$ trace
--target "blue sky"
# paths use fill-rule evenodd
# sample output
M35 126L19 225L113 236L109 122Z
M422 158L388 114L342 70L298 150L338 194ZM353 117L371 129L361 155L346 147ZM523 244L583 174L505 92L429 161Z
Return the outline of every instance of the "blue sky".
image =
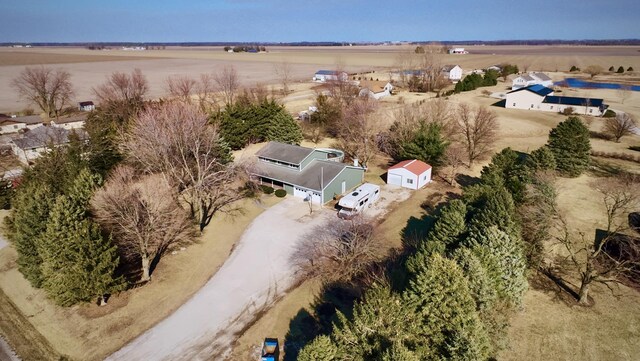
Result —
M227 41L232 42L360 41L380 41L544 39L595 39L640 38L640 0L541 0L533 1L511 0L484 1L476 0L332 0L316 1L294 0L58 0L0 0L1 27L0 42L89 42L112 41L149 42Z

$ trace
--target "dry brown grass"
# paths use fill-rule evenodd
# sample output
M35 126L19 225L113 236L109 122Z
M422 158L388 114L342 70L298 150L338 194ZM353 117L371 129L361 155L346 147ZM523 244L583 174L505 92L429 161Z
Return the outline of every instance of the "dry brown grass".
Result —
M40 65L76 63L134 60L140 59L140 57L132 56L119 56L109 55L105 52L100 52L96 51L84 53L56 53L41 51L6 49L0 49L0 66L23 65L25 66Z
M89 304L66 308L56 306L46 299L43 291L32 288L15 267L15 249L9 247L0 251L0 286L19 311L41 335L48 340L58 353L80 360L95 360L102 359L169 315L201 288L223 263L248 224L265 209L281 200L273 196L263 197L263 203L259 204L249 198L240 202L246 213L238 216L218 215L206 229L202 237L195 243L174 255L166 255L153 273L153 281L146 285L112 297L107 306L101 307ZM9 330L7 336L10 341L24 337L23 332Z

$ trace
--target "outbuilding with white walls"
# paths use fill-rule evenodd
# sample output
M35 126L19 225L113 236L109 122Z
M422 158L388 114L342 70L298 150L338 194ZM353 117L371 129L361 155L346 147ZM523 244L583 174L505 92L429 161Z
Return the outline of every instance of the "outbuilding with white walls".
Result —
M432 167L428 164L419 160L405 160L389 168L387 175L387 184L396 185L415 190L419 189L431 182L432 171Z

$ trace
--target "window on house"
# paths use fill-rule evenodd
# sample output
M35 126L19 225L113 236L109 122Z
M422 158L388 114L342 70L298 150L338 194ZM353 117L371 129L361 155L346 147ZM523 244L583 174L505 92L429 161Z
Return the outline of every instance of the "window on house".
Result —
M413 184L413 179L407 179L407 183L409 184Z
M550 106L550 109L553 110L553 106Z
M514 108L516 105L516 103L513 103Z
M531 108L534 108L534 104L531 104Z
M592 113L593 111L593 109L589 109L589 113Z
M16 129L19 127L16 125L14 125L13 128Z

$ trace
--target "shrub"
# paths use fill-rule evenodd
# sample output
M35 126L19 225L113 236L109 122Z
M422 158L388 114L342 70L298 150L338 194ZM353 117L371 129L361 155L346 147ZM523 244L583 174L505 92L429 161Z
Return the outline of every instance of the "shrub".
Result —
M262 191L266 194L270 194L274 193L274 188L265 185L261 185L260 187Z
M275 196L281 198L285 197L287 193L284 189L277 189L279 190L275 190Z
M560 112L561 114L566 115L570 115L574 114L574 108L572 107L568 107L566 108Z
M630 72L634 71L633 67L628 67L627 71Z
M607 109L603 116L603 117L607 118L611 118L616 117L616 113L610 109Z
M580 71L580 68L579 68L574 65L570 68L570 72L575 72Z
M616 72L617 73L624 73L624 68L621 66L620 65Z
M640 146L629 146L630 151L631 150L638 151L640 152Z
M608 70L608 71L612 72L616 71L615 70L614 66L611 66Z

